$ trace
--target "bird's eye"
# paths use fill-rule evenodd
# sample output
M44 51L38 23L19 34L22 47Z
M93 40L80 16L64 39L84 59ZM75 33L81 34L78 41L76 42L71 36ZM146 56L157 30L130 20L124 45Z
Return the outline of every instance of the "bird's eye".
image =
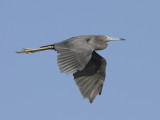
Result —
M87 41L88 43L90 39L89 38L85 40Z

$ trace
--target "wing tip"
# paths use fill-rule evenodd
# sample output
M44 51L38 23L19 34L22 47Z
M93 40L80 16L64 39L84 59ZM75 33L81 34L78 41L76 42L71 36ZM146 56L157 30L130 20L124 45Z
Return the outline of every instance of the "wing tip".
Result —
M89 100L90 103L93 103L93 100Z

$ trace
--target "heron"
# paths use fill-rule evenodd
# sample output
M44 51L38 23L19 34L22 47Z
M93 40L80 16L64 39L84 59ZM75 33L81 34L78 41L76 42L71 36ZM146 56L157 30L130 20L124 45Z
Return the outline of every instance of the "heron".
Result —
M65 40L63 41L48 45L37 48L36 49L26 48L21 51L17 51L17 53L32 53L41 51L46 50L53 50L57 51L58 54L57 59L59 68L62 73L71 74L73 74L74 79L83 97L88 99L91 104L97 95L101 95L103 86L105 80L106 72L106 67L107 63L105 59L96 52L96 51L106 49L109 41L113 41L126 40L122 38L117 38L111 37L104 35L80 35Z

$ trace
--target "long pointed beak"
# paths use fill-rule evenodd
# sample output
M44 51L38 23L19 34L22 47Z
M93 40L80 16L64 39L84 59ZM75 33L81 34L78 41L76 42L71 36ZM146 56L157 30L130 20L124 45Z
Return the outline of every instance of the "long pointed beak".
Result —
M107 43L108 41L112 41L123 40L127 40L123 38L117 38L111 37L107 37L106 39Z

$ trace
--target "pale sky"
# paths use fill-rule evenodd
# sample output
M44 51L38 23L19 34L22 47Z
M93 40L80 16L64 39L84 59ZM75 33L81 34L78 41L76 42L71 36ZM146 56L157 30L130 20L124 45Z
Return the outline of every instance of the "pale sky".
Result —
M44 0L0 0L0 59L1 63L0 68L0 120L160 120L160 46L160 0L106 0ZM107 74L102 93L102 95L96 97L96 98L91 105L88 100L83 98L73 79L73 76L60 73L57 63L57 53L54 51L47 51L31 54L16 54L15 52L24 48L34 48L62 41L71 37L86 34L100 34L109 36L126 38L126 41L110 42L108 48L102 51L97 52L107 60Z

